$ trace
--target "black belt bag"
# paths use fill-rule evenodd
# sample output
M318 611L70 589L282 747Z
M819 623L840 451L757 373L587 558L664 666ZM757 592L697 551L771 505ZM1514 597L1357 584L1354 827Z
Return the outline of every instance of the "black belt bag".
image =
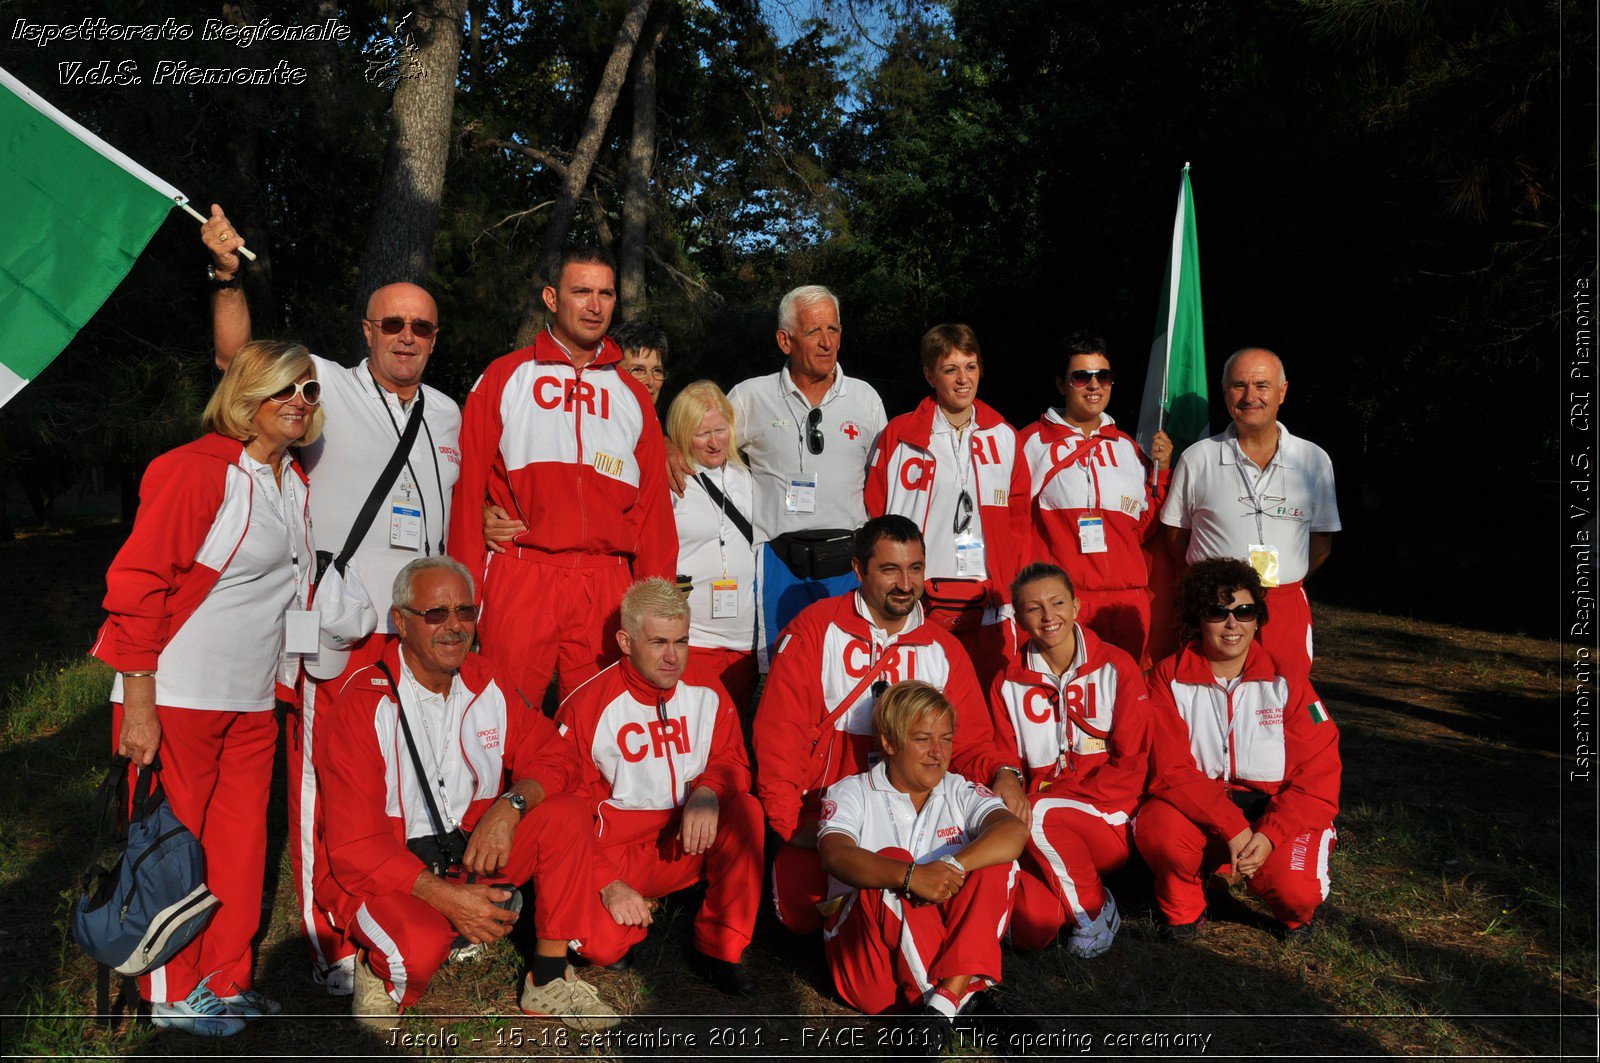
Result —
M771 540L769 545L797 579L808 580L824 580L843 575L851 571L854 535L850 530L825 529L785 533Z

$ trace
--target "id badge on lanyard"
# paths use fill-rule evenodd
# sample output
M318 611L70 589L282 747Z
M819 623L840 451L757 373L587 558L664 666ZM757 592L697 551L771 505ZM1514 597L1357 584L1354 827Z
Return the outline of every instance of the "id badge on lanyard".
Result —
M736 579L728 577L711 581L712 597L712 619L728 619L737 617L738 585Z
M800 473L788 477L785 501L786 513L814 513L816 509L816 494L818 482L817 473Z
M423 528L422 512L417 488L408 475L400 477L390 503L390 519L389 542L391 547L416 551L422 548Z
M1101 553L1107 551L1103 516L1098 511L1078 516L1077 523L1080 552L1084 554Z
M1258 543L1249 545L1249 562L1259 575L1263 588L1274 588L1280 585L1279 557L1277 546Z
M285 611L285 653L294 656L316 655L320 649L320 616L318 611L313 609L290 609Z
M985 564L985 547L981 541L974 541L968 536L960 536L955 541L956 576L960 578L984 579L987 575Z

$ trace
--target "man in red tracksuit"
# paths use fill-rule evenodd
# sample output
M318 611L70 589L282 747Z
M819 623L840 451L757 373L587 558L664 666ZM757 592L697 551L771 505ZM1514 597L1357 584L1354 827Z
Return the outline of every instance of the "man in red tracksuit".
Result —
M517 914L506 908L515 887L531 881L538 945L520 1002L525 1013L558 1016L576 1029L595 1030L617 1024L618 1016L566 964L567 941L588 935L591 924L592 817L586 802L570 794L578 767L575 752L549 721L510 691L491 663L469 651L477 619L471 580L460 563L438 556L410 562L395 583L394 615L401 642L391 645L382 660L354 674L328 708L316 734L319 781L330 813L326 819L330 874L317 882L318 898L368 951L367 963L357 963L353 1014L385 1029L422 997L431 978L462 939L474 945L493 941L507 934ZM407 846L444 831L470 832L460 868L437 875Z
M616 637L624 657L592 678L563 702L558 717L563 733L576 744L582 779L596 815L595 874L588 896L594 909L577 951L598 965L614 965L645 936L652 919L648 901L705 881L708 889L694 923L694 943L700 971L725 995L754 996L756 983L741 962L758 914L763 842L761 806L749 792L751 778L737 713L728 695L715 680L692 684L682 679L689 652L689 604L672 582L650 578L630 587L620 602L621 628Z
M617 603L635 578L672 575L679 550L665 478L665 452L660 425L647 390L628 374L617 371L622 352L606 335L616 298L613 263L603 251L577 248L563 256L543 298L553 317L532 345L495 360L476 383L464 409L461 437L462 471L454 492L449 551L482 581L481 649L506 670L509 681L531 702L539 704L554 672L564 698L612 656ZM501 552L488 556L483 533L486 503L511 516L516 534Z
M773 898L780 920L795 933L815 933L824 921L817 905L827 900L827 880L815 847L822 791L835 782L874 767L880 752L870 721L877 696L897 681L918 679L938 687L957 710L953 772L990 786L1015 814L1027 809L1022 774L1014 756L997 747L985 702L964 650L947 631L924 620L919 600L923 590L923 544L920 529L907 517L892 514L871 519L856 532L854 567L861 589L809 605L784 631L777 644L769 677L755 718L753 735L758 768L757 791L770 826L785 843L774 856Z

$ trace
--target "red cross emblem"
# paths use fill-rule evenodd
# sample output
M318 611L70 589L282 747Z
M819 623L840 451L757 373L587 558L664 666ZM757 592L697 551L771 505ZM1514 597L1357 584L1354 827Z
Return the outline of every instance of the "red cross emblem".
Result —
M841 426L841 430L852 442L861 432L860 428L852 422L846 422Z

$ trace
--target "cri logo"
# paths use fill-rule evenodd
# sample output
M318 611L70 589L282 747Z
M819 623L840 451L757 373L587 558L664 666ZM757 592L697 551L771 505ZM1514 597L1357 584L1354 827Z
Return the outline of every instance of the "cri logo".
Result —
M670 750L684 756L690 752L690 743L685 718L681 716L664 720L652 719L646 724L631 722L620 727L616 736L616 743L624 760L630 763L639 763L648 755L658 759Z
M859 679L867 673L871 667L870 648L866 642L852 639L844 648L843 655L845 672L851 679ZM883 677L890 685L906 680L916 679L916 656L913 650L907 649L901 654L892 648L886 652L894 655L884 669Z
M1037 687L1031 687L1023 694L1022 709L1026 718L1035 723L1048 723L1055 717L1054 700L1051 692ZM1067 706L1084 719L1093 719L1096 715L1096 703L1095 684L1091 682L1081 687L1075 684L1067 687L1066 694Z
M554 376L539 376L533 381L532 394L535 404L550 411L559 407L570 414L580 405L591 416L609 419L609 392L603 388L597 389L592 383L581 380L567 380ZM596 406L597 396L599 409L597 415Z

